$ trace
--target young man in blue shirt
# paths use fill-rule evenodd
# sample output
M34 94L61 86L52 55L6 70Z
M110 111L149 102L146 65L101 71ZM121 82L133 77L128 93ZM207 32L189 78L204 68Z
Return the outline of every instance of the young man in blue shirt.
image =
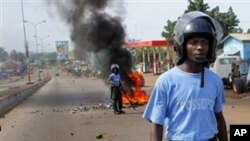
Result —
M108 80L111 85L111 94L112 104L114 111L115 114L122 114L126 112L122 111L122 100L121 83L121 77L119 73L119 65L117 64L113 64L111 65L111 69L112 73L109 76Z
M153 90L149 101L142 117L151 123L151 130L150 141L162 141L163 131L163 127L165 127L165 138L172 141L215 141L218 139L221 141L227 141L227 133L226 126L222 110L225 101L224 92L224 88L221 79L214 73L207 68L209 64L215 62L215 49L222 37L222 29L218 22L202 12L195 11L184 14L177 22L174 31L175 49L178 57L177 60L177 66L162 74L158 79Z

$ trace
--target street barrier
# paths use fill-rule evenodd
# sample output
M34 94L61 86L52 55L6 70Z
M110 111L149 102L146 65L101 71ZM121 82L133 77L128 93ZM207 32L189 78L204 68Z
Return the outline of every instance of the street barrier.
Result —
M46 79L44 80L34 84L32 86L25 89L21 89L20 91L14 93L10 93L10 94L1 98L0 99L0 116L4 115L6 113L16 106L24 100L30 96L38 90L43 86L50 80L51 80L51 76L50 76Z

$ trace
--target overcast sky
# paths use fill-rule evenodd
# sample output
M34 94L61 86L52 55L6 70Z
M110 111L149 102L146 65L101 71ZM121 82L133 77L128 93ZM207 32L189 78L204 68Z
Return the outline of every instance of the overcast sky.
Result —
M188 4L187 0L126 0L121 4L121 0L115 0L117 3L113 5L113 11L122 9L123 13L122 15L123 21L127 35L127 38L133 38L143 40L157 40L162 39L161 34L164 25L166 25L167 20L175 20L183 14ZM37 43L41 44L41 38L43 38L43 51L55 51L55 41L68 40L70 41L70 31L68 25L63 22L54 12L48 12L49 6L42 0L23 0L25 20L35 23L46 20L46 23L39 24L37 27L37 33L39 38ZM0 0L0 46L9 52L14 49L18 51L24 52L24 38L22 22L21 4L21 0ZM204 2L209 4L210 8L213 8L218 5L221 12L226 12L231 5L240 22L239 26L245 31L250 27L250 21L249 17L250 9L250 0L204 0ZM27 23L25 25L30 51L36 52L34 33L34 28L31 24ZM39 45L39 51L41 51L41 47ZM73 48L71 43L70 49ZM52 0L55 2L58 0ZM49 35L49 38L45 37Z

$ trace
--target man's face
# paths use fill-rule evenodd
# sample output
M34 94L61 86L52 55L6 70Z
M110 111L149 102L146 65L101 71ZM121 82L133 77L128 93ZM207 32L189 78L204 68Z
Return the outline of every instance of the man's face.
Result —
M116 68L114 68L114 73L118 74L116 73L118 73L118 69Z
M197 37L198 38L193 38L189 40L188 41L186 46L187 48L187 53L188 57L194 60L199 61L204 61L207 57L209 49L209 41L207 39L203 38L199 38Z

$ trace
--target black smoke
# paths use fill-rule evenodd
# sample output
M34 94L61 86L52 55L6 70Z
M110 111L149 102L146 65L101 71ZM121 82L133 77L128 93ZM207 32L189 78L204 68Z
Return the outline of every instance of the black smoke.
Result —
M77 59L81 59L85 60L92 65L102 73L104 79L107 79L109 73L111 72L110 69L111 64L118 64L120 67L120 71L123 78L128 85L132 85L132 81L128 78L127 73L131 72L132 65L132 57L129 51L123 48L122 48L125 42L125 32L123 27L121 23L121 17L117 16L112 16L107 12L105 11L106 7L110 5L114 1L110 0L65 0L67 1L53 2L47 1L51 7L56 7L57 12L64 21L70 26L71 30L71 35L70 37L74 45L75 52ZM91 58L90 53L94 54L94 62L89 59L93 59L93 55Z

